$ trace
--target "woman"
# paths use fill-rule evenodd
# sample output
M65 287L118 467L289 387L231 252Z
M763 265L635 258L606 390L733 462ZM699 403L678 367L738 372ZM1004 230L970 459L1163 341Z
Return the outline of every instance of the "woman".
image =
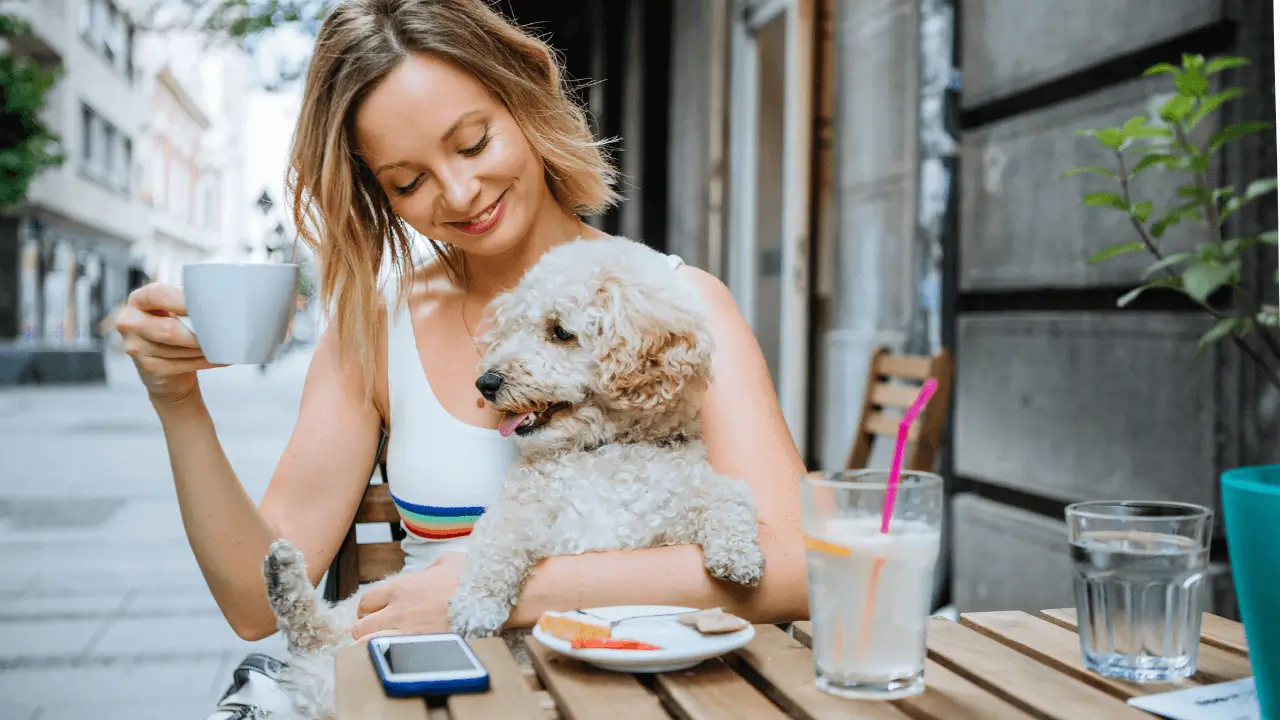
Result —
M261 567L271 541L285 536L305 553L315 583L334 557L368 480L381 424L389 429L388 474L408 529L408 563L424 568L365 595L354 635L445 631L447 601L456 587L464 538L442 539L431 524L431 510L485 504L500 484L515 447L495 431L500 417L484 405L475 386L479 353L474 343L487 302L517 281L547 248L579 237L604 237L578 217L605 209L615 200L612 170L591 137L583 113L568 97L551 50L476 0L350 0L333 11L320 29L290 161L295 220L323 267L323 299L334 320L317 346L305 383L298 422L259 506L254 507L225 457L199 389L195 372L209 367L194 337L172 316L185 314L181 289L152 284L135 291L117 325L162 421L187 534L212 594L237 634L246 639L266 638L277 628L266 599ZM717 470L749 481L758 507L767 567L762 585L749 591L716 581L703 570L699 547L685 546L551 558L539 565L511 616L510 627L530 627L544 610L623 604L718 606L757 622L783 622L807 616L807 593L796 491L804 467L781 416L761 351L725 287L706 272L683 266L707 297L717 352L703 414L707 446ZM440 259L414 267L406 225L434 242ZM384 297L376 286L384 261L398 272L398 291Z

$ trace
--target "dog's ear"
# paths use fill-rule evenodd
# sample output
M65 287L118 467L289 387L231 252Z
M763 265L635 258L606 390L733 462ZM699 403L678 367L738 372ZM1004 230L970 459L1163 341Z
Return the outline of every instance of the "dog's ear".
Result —
M597 342L601 385L597 390L609 404L619 408L648 410L688 392L700 393L710 380L713 345L699 293L664 283L645 284L627 283L620 280L601 285L597 298L602 315Z

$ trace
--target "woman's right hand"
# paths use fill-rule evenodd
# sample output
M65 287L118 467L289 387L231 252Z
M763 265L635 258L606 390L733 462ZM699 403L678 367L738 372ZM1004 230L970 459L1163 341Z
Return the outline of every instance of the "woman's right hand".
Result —
M122 336L124 350L132 359L153 401L166 403L184 400L197 389L196 371L223 366L208 363L195 336L177 317L186 315L184 294L181 287L153 282L133 291L116 321L116 329Z

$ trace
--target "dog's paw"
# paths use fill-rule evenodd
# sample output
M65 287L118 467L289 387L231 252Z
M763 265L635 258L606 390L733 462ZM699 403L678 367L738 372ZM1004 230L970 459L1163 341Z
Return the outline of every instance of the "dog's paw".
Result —
M765 562L765 554L755 542L747 542L738 544L725 544L717 546L710 550L704 549L704 561L707 569L713 577L748 587L757 587L763 575Z
M264 562L263 571L269 597L275 605L276 599L290 594L301 584L309 584L304 556L288 540L280 539L272 544Z
M498 634L509 617L509 608L499 600L492 598L474 598L466 594L460 593L449 602L450 630L466 638L478 638L491 637Z

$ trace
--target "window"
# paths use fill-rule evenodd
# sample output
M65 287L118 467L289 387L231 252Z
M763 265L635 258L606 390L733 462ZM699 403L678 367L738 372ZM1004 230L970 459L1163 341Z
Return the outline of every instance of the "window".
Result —
M205 177L202 207L202 223L205 228L214 231L218 230L218 198L217 175Z
M95 117L92 111L86 106L82 106L81 150L80 158L82 168L88 169L91 164L93 143L93 139L92 135L95 124Z
M133 77L133 58L134 26L112 0L81 0L78 16L80 34L87 43L131 82Z
M132 141L89 107L82 104L81 150L80 155L82 173L109 188L125 194L129 193L132 162Z
M116 171L117 188L123 193L127 195L131 193L131 179L133 158L132 157L132 141L128 138L120 135L121 146L120 161Z
M167 191L168 151L167 147L155 147L151 158L152 168L152 174L150 185L154 199L154 203L157 208L165 208L168 196Z
M79 5L78 20L78 29L82 36L87 40L91 40L91 30L93 26L92 12L93 0L81 0Z

